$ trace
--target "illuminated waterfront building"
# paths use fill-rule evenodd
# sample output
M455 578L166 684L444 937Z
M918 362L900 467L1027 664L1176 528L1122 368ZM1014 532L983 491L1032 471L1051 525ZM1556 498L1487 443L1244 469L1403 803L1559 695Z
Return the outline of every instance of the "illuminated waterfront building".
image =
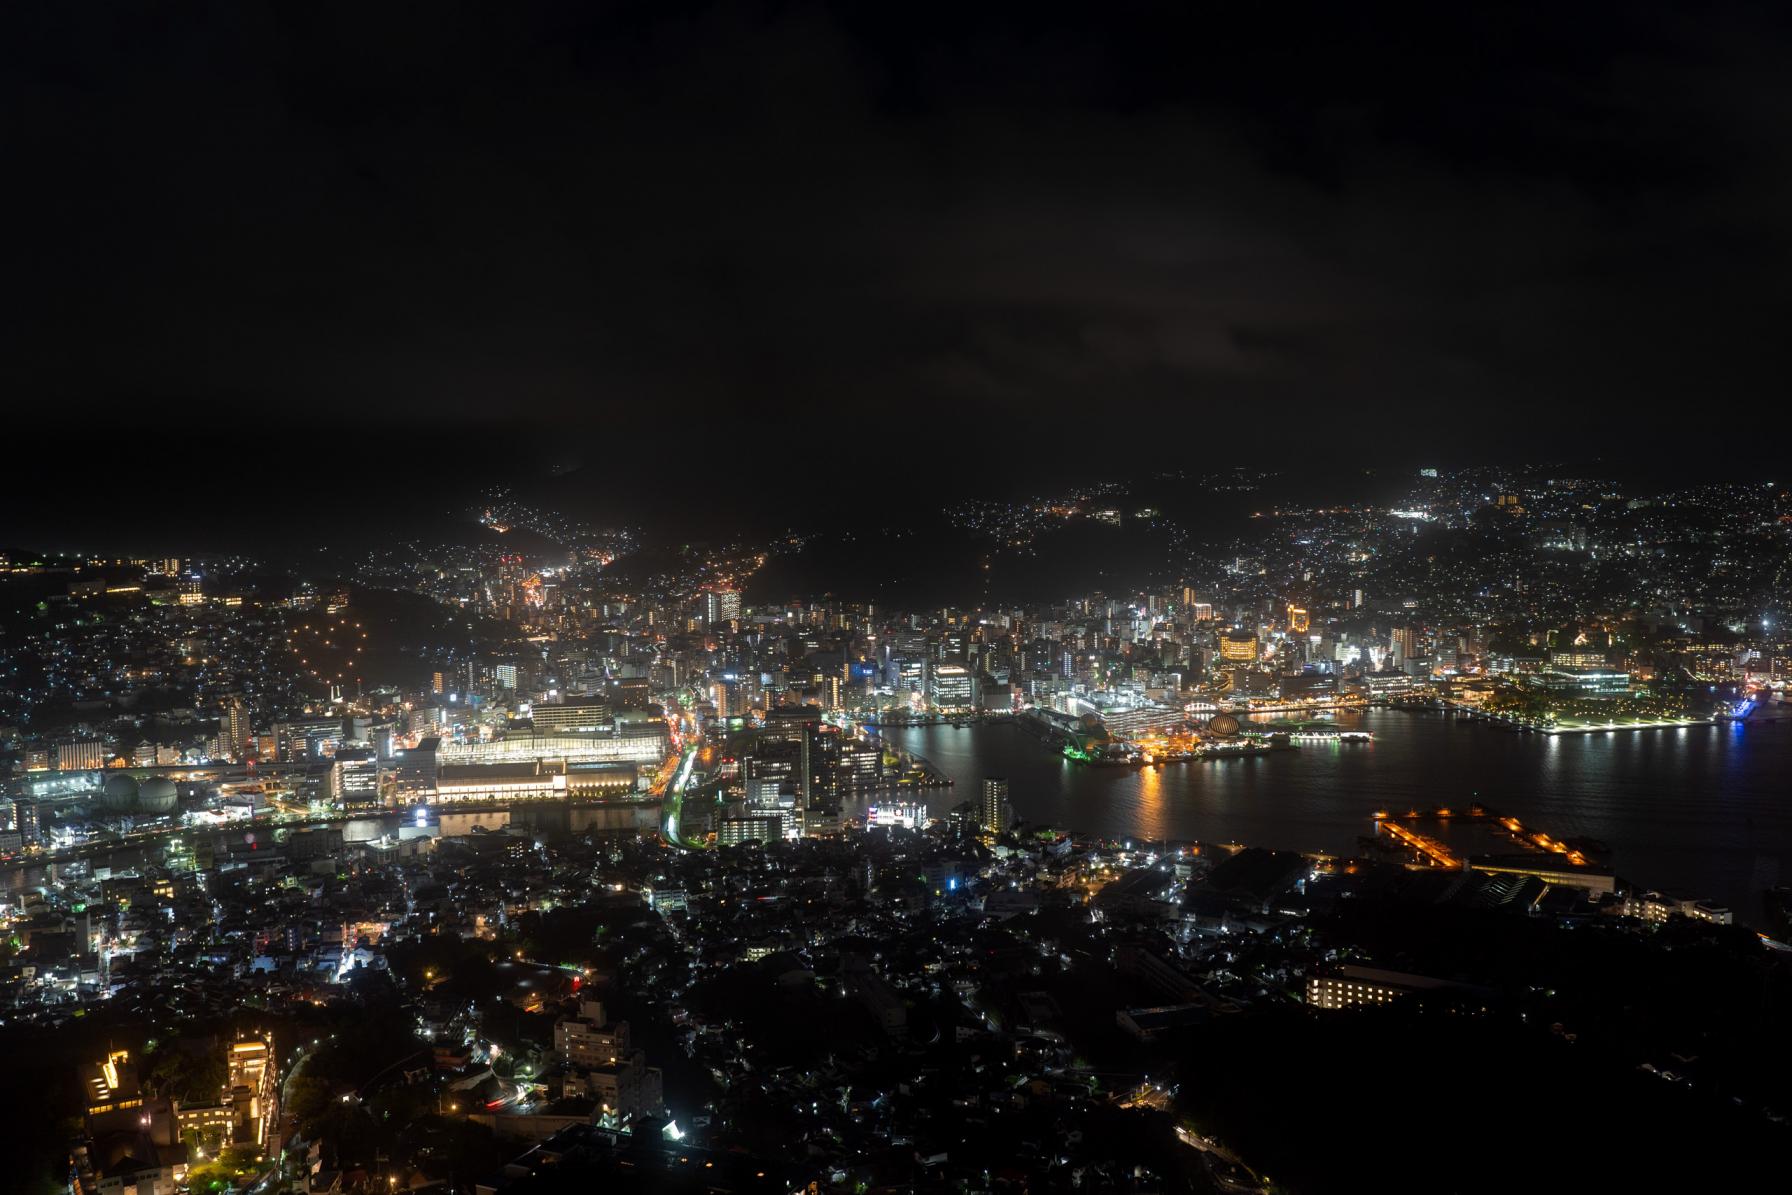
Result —
M347 807L362 807L379 803L379 764L371 751L362 749L339 750L331 764L329 776L330 798L336 804Z
M1569 669L1607 669L1611 662L1604 650L1594 648L1588 645L1578 644L1553 649L1550 653L1549 660L1550 664L1558 668Z
M1633 681L1629 673L1605 668L1576 667L1572 668L1554 668L1543 671L1528 679L1528 685L1553 694L1600 698L1622 696L1629 693Z
M941 663L932 669L929 678L929 698L933 709L944 712L967 711L975 707L975 679L970 667L957 663Z
M1579 889L1595 893L1608 894L1616 891L1616 878L1611 871L1593 867L1576 867L1552 855L1518 855L1507 857L1485 857L1471 860L1470 865L1474 870L1499 875L1531 876L1552 886Z
M442 765L438 770L436 797L439 802L529 800L564 798L567 792L568 780L565 762L558 761L530 761L503 763Z

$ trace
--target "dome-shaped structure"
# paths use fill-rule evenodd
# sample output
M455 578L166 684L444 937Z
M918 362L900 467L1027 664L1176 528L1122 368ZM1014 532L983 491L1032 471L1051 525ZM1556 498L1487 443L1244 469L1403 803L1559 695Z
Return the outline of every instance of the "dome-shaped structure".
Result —
M139 791L137 781L131 776L121 773L112 773L106 777L100 799L101 806L108 811L119 812L129 811L135 807Z
M1241 725L1240 720L1231 714L1221 713L1210 719L1206 725L1207 732L1215 738L1228 739L1235 737L1240 733Z
M137 790L137 808L150 813L171 813L177 808L179 795L175 782L164 777L156 777L143 782Z

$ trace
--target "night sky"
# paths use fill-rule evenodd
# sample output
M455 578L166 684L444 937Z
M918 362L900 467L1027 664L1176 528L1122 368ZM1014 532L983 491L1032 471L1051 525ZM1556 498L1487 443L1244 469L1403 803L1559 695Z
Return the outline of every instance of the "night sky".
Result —
M9 500L54 489L88 514L144 471L175 478L170 504L302 503L308 482L339 492L573 465L637 470L643 448L667 468L789 478L907 462L906 483L954 455L973 470L1021 474L1074 459L1251 457L1253 463L1596 456L1671 467L1691 444L1698 464L1768 465L1783 443L1792 151L1787 9L1637 3L1500 9L1471 5L893 4L73 4L10 4L0 18L0 124L8 237L2 346Z

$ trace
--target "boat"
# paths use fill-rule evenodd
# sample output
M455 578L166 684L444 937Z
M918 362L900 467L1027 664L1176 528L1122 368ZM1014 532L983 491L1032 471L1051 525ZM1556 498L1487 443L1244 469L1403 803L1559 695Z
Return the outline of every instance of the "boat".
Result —
M1286 737L1293 742L1332 743L1351 742L1372 742L1374 737L1371 731L1328 728L1312 728L1286 732Z
M1205 744L1201 750L1199 757L1205 760L1228 758L1252 757L1268 754L1275 751L1293 749L1291 744L1276 745L1253 742L1222 742Z

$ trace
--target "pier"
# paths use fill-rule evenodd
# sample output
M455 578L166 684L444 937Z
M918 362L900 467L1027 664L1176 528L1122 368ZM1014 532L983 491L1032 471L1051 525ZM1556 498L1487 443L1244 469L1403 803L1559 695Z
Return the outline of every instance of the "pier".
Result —
M1574 868L1592 867L1591 862L1582 849L1533 826L1528 826L1515 817L1501 814L1483 805L1474 804L1462 811L1442 807L1424 811L1410 810L1401 815L1379 810L1373 815L1378 833L1385 833L1395 841L1429 860L1431 865L1449 868L1462 868L1466 861L1441 842L1411 827L1425 821L1484 822L1499 828L1518 846L1529 852L1557 856Z

